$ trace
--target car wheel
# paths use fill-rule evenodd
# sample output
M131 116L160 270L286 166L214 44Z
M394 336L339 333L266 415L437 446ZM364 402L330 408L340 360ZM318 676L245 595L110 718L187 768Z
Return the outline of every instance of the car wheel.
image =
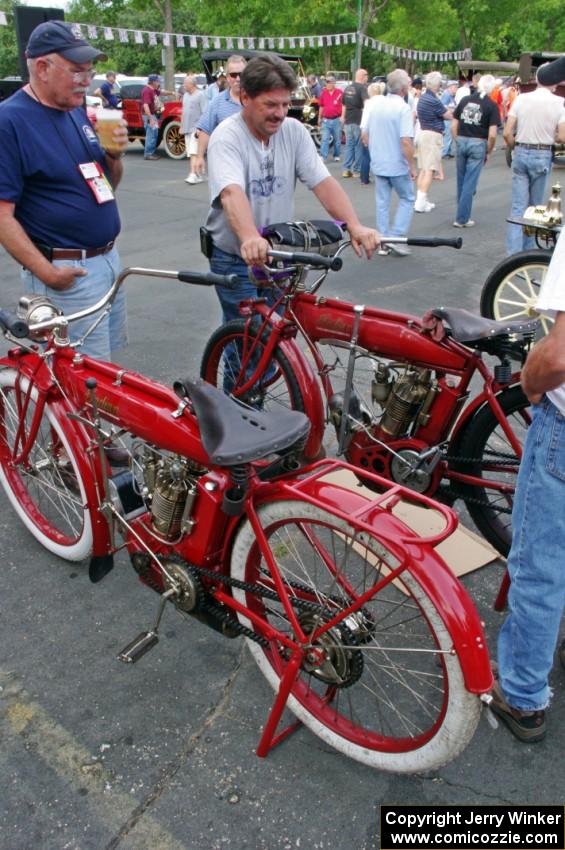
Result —
M181 125L179 121L170 121L163 130L162 139L164 143L166 152L168 156L174 159L183 159L186 155L185 138L181 130Z

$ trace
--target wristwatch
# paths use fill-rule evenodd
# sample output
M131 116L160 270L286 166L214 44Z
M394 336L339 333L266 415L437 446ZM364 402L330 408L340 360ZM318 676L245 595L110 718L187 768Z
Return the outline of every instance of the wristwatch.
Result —
M123 159L126 153L126 151L116 152L118 153L111 152L105 149L104 148L105 155L109 157L109 158L117 161Z

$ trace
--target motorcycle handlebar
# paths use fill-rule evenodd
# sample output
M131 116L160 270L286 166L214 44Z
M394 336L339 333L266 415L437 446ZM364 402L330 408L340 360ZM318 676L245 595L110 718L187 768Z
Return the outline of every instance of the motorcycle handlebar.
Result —
M290 252L273 250L269 250L269 256L275 259L282 259L292 263L307 265L314 268L338 271L342 268L343 262L340 257L325 257L318 254L302 252Z
M235 274L223 275L210 272L203 273L188 271L178 271L177 276L179 281L198 285L209 286L215 285L232 289L236 287L238 283L238 276Z
M23 338L27 337L29 330L27 323L6 310L0 309L0 324L4 329L6 331L16 338Z
M461 249L463 242L461 237L452 238L430 237L392 237L381 240L385 244L402 243L410 246L427 247L451 247L455 249Z

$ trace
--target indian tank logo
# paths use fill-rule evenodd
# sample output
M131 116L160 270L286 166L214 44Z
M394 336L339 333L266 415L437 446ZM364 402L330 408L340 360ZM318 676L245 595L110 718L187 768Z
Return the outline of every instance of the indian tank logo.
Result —
M90 143L97 143L97 137L95 132L89 124L85 124L82 129L85 136Z
M75 24L71 26L70 30L75 40L82 40L82 33L79 25Z

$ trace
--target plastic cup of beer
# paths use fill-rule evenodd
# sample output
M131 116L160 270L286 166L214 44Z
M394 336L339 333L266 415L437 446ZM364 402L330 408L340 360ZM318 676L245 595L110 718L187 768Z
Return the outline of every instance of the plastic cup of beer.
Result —
M116 144L113 137L114 130L121 126L123 115L122 110L115 109L99 108L96 114L96 129L101 146L106 150L111 151L115 151L120 149Z

